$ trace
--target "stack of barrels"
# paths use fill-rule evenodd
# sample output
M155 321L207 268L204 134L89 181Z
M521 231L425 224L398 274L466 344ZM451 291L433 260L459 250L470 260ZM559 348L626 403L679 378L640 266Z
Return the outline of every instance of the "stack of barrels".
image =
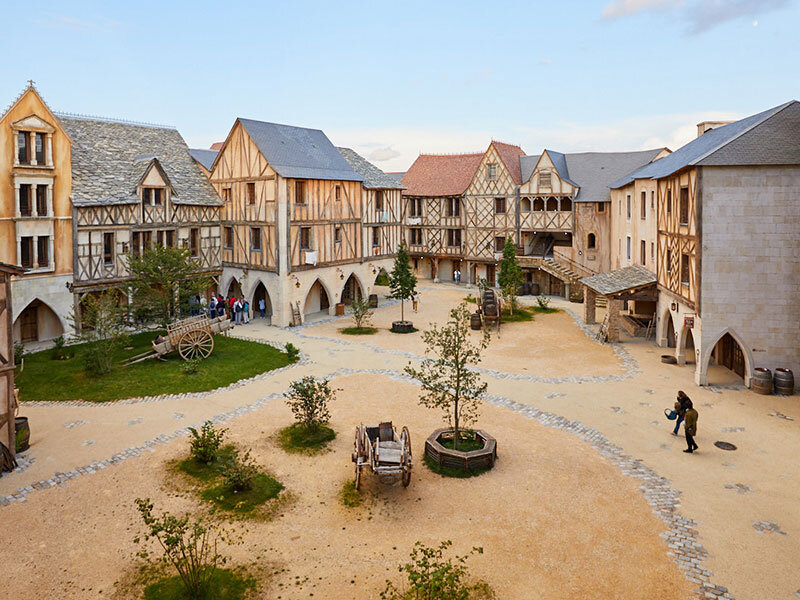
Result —
M794 392L794 383L793 374L790 369L782 368L775 369L774 377L770 370L765 368L755 368L752 380L752 388L754 392L764 395L768 395L774 392L780 395L792 395Z
M484 292L483 301L483 314L490 317L494 317L498 316L498 308L497 299L494 290L489 289Z

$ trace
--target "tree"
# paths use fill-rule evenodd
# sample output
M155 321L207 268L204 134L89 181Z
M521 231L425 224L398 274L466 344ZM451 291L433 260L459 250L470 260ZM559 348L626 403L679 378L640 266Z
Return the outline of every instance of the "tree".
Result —
M307 376L291 383L288 391L283 394L293 413L298 424L302 424L309 431L317 430L321 424L327 423L330 418L330 414L328 410L328 403L335 398L336 390L330 387L328 380L317 381L314 376Z
M417 280L411 271L409 254L404 241L401 242L396 255L393 268L389 278L389 285L391 292L389 297L401 300L401 321L405 321L404 316L404 301L411 298L416 288Z
M517 261L516 254L516 248L510 237L506 237L505 244L503 250L503 257L500 261L500 269L498 275L498 283L501 289L502 294L508 305L510 314L513 315L513 307L516 301L517 292L523 278L522 271Z
M423 339L427 347L426 353L436 354L436 358L426 358L418 369L409 365L405 367L405 373L421 382L423 393L419 400L420 404L426 407L444 410L444 418L454 430L454 448L458 449L461 427L475 422L479 406L488 384L481 381L479 373L469 367L480 362L481 354L488 344L490 338L488 329L484 329L481 341L477 344L470 342L470 312L466 302L462 302L450 312L450 319L441 329L434 324L431 329L423 333Z
M369 306L369 302L360 297L353 300L351 307L355 327L358 329L369 326L369 323L372 316L372 312Z
M80 315L72 314L70 318L79 340L86 343L83 357L87 371L96 375L102 375L111 371L114 363L114 352L123 345L127 337L125 321L126 310L120 304L121 299L119 290L110 289L97 294L87 294L81 301Z
M155 245L145 251L141 255L129 257L129 266L132 279L132 290L135 304L142 313L154 317L164 328L179 315L180 309L187 307L191 298L204 292L211 284L211 278L204 274L198 262L192 259L190 249Z

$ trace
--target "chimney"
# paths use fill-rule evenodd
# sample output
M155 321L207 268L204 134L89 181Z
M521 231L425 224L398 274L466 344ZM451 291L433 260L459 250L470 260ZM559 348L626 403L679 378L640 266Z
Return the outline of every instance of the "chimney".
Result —
M697 137L701 136L705 133L711 130L733 122L734 121L704 121L697 124Z

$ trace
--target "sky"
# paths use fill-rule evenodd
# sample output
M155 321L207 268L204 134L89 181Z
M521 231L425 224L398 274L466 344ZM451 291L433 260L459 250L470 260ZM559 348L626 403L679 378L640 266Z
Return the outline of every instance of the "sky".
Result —
M237 116L322 129L336 145L352 147L385 171L405 171L420 153L483 152L492 139L518 144L530 155L547 148L564 152L634 150L666 146L674 149L694 138L698 121L736 119L800 97L799 0L569 0L557 2L508 1L300 2L117 2L0 0L4 34L0 37L0 110L13 101L31 78L52 110L173 125L192 147L204 148L226 137Z

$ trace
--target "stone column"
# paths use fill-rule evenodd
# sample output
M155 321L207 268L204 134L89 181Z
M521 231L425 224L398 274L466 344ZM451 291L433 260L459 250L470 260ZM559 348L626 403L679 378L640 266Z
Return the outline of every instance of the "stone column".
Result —
M20 132L16 131L13 131L13 151L14 161L13 163L15 167L19 165L19 136Z
M614 343L619 342L620 338L619 333L619 325L620 313L622 302L619 300L608 297L608 304L607 308L609 316L608 321L608 341Z
M438 275L439 267L439 260L438 258L434 258L433 260L432 258L432 269L433 281L437 284L440 280Z
M472 263L468 261L465 261L466 273L466 287L471 288L474 283L472 275Z
M53 197L53 183L47 185L46 198L46 202L49 216L54 216Z
M585 324L594 324L596 321L596 299L597 295L595 291L584 285L584 320Z
M46 163L49 167L53 165L52 150L52 133L46 133L46 145L45 149L46 157Z
M30 190L31 188L31 213L33 217L38 217L38 190L39 184L32 184Z
M48 268L54 269L55 258L54 255L55 250L54 239L54 234L49 235L49 245Z
M15 214L18 219L21 215L20 210L20 188L19 184L15 182L14 184L15 204Z
M570 283L568 282L564 282L564 298L567 300L571 299L570 298Z
M37 165L38 163L36 157L36 147L35 143L36 139L36 133L31 131L30 136L30 165Z

